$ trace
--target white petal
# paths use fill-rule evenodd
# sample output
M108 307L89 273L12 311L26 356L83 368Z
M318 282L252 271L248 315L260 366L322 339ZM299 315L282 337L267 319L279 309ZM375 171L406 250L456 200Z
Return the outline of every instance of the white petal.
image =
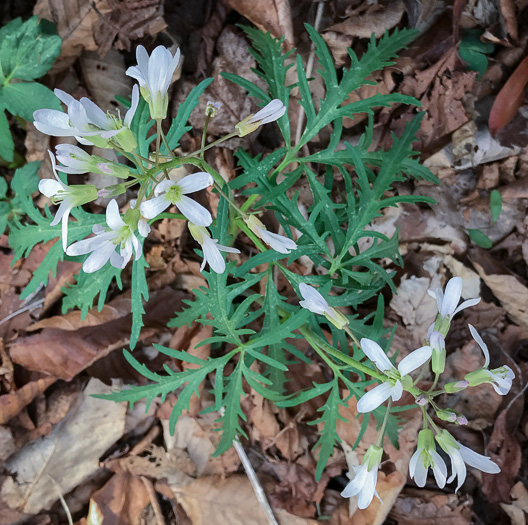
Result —
M460 300L462 289L463 282L461 277L454 277L448 281L445 291L445 294L443 298L440 314L444 317L448 315L452 317L458 304Z
M206 188L210 186L215 182L211 175L205 172L201 172L197 173L183 177L177 184L181 189L183 194L192 193Z
M70 199L64 199L61 203L53 221L49 225L54 226L59 223L62 219L64 215L69 215L70 211L73 207L71 203Z
M63 251L66 252L67 248L67 243L68 225L68 221L70 213L71 208L68 208L64 213L62 217L62 239Z
M149 200L142 202L140 206L140 210L142 215L147 219L152 219L156 217L171 205L171 203L165 195L160 195Z
M463 459L459 451L452 449L449 454L452 464L452 474L448 481L449 483L453 480L456 475L457 478L457 486L455 490L456 493L463 484L466 478L467 470Z
M414 478L414 474L417 463L423 450L423 448L417 448L417 449L412 456L409 463L409 474L411 478Z
M325 313L330 311L330 306L328 303L320 293L320 292L311 286L304 283L300 283L299 288L301 294L304 300L300 303L302 307L307 309L317 314L321 315Z
M138 81L141 87L145 87L147 83L146 79L141 70L138 66L131 66L133 67L129 67L126 71L126 75L131 77Z
M488 368L490 361L490 356L488 348L481 337L473 326L469 324L468 326L473 337L478 344L482 350L485 358L485 361L484 368Z
M462 310L475 305L479 303L480 302L480 298L474 298L465 301L458 306L453 313L453 315L454 315Z
M364 394L358 402L357 405L357 409L359 413L367 413L372 411L378 407L388 399L392 395L393 387L388 382L384 382Z
M204 207L195 201L184 195L183 194L177 205L180 211L188 220L197 225L207 227L212 223L212 217L209 211Z
M141 236L146 238L150 232L152 230L151 229L147 221L141 218L138 222L138 231Z
M434 476L437 484L441 489L445 487L447 475L447 467L444 461L440 455L434 450L429 450L430 455L431 455L434 462L433 471Z
M34 123L35 128L41 132L50 136L65 137L76 135L80 132L70 125L70 120L68 115L60 111L47 109L41 109L43 110L38 110L33 113Z
M288 254L293 250L297 249L297 244L292 240L284 236L270 232L266 230L260 230L261 236L260 234L261 239L273 249L279 253Z
M371 503L373 498L376 491L377 473L377 467L375 470L373 466L373 469L369 472L364 485L361 491L358 496L358 509L366 509Z
M417 486L422 487L424 487L426 483L427 477L428 468L426 468L423 462L424 461L418 461L417 466L416 464L416 469L414 478Z
M122 256L115 251L111 254L110 260L110 264L114 267L119 269L123 269L126 265Z
M110 241L114 237L111 232L106 232L96 236L76 242L69 246L66 252L69 256L83 255L95 250L96 250L105 243Z
M83 271L86 273L92 273L102 268L108 261L112 255L115 251L116 245L109 241L104 243L99 247L87 258L83 264Z
M392 387L390 395L391 395L393 401L397 401L402 397L403 393L403 387L401 382L400 381L396 381L395 385Z
M38 186L39 191L47 197L50 198L54 196L61 191L63 191L63 184L55 180L51 179L41 179Z
M478 469L483 472L495 474L501 471L500 467L495 463L488 457L477 453L469 448L459 443L460 448L459 452L463 460L470 466Z
M366 338L362 338L360 342L361 348L365 354L376 366L382 372L390 369L394 369L394 367L385 353L381 347L375 342L371 340Z
M126 223L122 219L119 211L119 207L116 200L112 199L107 205L106 214L106 221L109 227L113 230L118 230L126 226Z
M204 243L202 247L204 255L204 260L208 262L212 270L216 273L220 274L224 272L226 267L225 262L223 258L214 241L208 237L204 237Z
M104 111L101 109L93 102L89 99L85 97L80 99L80 102L85 109L88 118L90 122L94 124L101 129L107 130L112 123L112 122Z
M354 467L355 477L346 485L345 489L341 492L341 496L345 498L349 498L357 495L362 489L366 481L368 475L367 464Z
M236 249L237 248L228 247L223 245L217 244L217 248L221 251L229 253L240 253L240 250Z
M430 290L427 292L430 296L436 300L438 311L440 312L442 308L443 294L442 288L438 288L434 291Z
M139 90L137 86L138 85L134 85L132 90L131 105L129 109L126 114L123 122L124 126L129 128L138 106L139 100Z
M398 370L403 377L421 366L431 357L432 353L432 348L429 346L424 346L408 354L398 365Z

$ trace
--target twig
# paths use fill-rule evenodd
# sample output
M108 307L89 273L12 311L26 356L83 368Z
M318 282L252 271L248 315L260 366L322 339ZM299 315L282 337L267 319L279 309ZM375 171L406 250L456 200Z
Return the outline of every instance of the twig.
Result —
M59 499L64 510L66 514L69 525L73 525L73 521L71 513L62 494L61 488L60 487L52 476L48 474L49 477L56 488L59 495Z
M165 519L164 519L161 507L157 498L157 496L152 482L145 477L141 475L141 479L147 491L150 501L151 502L156 519L157 525L166 525Z
M270 525L279 525L273 513L273 511L268 501L265 493L260 483L245 451L241 444L238 441L234 440L233 445L243 465L256 497L267 518Z
M311 49L306 68L306 77L309 79L312 73L315 55L315 44L312 42ZM295 146L299 143L302 133L302 129L304 124L304 119L305 115L304 111L301 111L298 119L295 140ZM321 22L323 11L324 5L324 1L320 1L318 4L317 9L314 25L315 30L319 32L319 27Z
M4 323L22 313L26 311L31 310L40 306L44 303L45 299L44 298L36 301L14 312L1 320L0 321L0 325L4 324Z

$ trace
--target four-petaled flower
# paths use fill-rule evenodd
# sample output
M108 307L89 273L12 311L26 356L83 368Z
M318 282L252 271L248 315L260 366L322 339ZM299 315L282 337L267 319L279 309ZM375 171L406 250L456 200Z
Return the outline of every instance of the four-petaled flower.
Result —
M201 172L183 177L180 181L165 180L157 185L154 191L155 197L141 203L140 207L142 215L148 219L153 219L171 205L176 205L184 216L191 222L199 226L209 226L212 222L212 217L209 211L201 205L185 195L207 188L214 183L211 175L205 172Z
M419 434L418 439L418 445L417 449L411 458L409 465L409 471L411 478L414 478L416 483L419 487L424 487L426 482L428 469L432 468L437 485L441 488L445 487L447 475L447 468L445 463L441 456L436 451L433 434L431 430L427 429L423 429Z
M55 89L54 93L67 107L67 113L50 109L43 109L35 111L33 115L35 127L44 134L60 137L75 136L80 143L87 145L94 145L104 148L110 148L116 145L128 152L133 150L138 146L130 129L130 125L138 105L139 97L139 90L135 85L132 92L131 106L123 120L113 115L103 112L95 103L84 97L77 101L70 95L59 89Z
M510 391L515 374L509 366L505 365L499 368L491 370L488 369L490 362L490 354L487 346L481 337L473 326L469 325L470 332L475 340L481 348L485 358L484 368L469 373L465 376L465 380L469 382L469 386L475 386L486 383L490 383L495 390L500 395L505 395Z
M376 489L377 478L379 465L382 457L383 451L381 447L375 445L371 445L365 454L362 461L361 465L354 467L354 476L341 493L341 497L349 498L354 496L358 496L358 508L363 509L368 507L373 499L374 495L381 501Z
M244 219L247 225L254 234L261 239L273 249L279 253L288 254L297 248L297 244L292 240L287 237L277 234L268 231L263 223L255 216L252 215Z
M301 294L304 300L299 302L300 306L316 314L325 316L327 320L339 329L343 329L349 322L347 318L340 312L336 309L330 306L326 300L319 291L311 286L304 283L300 283L299 288Z
M178 49L174 56L168 49L163 46L159 46L155 48L150 57L144 47L140 45L136 50L136 56L138 65L127 69L126 74L139 82L141 93L146 102L149 104L151 118L155 120L163 119L167 116L168 98L167 92L173 77L174 72L178 66L180 58L180 50Z
M275 121L282 117L286 111L286 108L282 102L278 99L274 99L255 114L250 115L234 126L240 138L254 131L264 124Z
M53 226L62 221L62 238L63 250L66 251L67 245L67 241L68 219L72 208L88 203L97 199L97 188L93 185L89 184L68 186L62 182L57 173L57 168L55 158L51 151L48 150L51 160L53 173L56 180L50 179L44 179L40 180L38 188L41 193L52 200L53 204L61 203L50 226Z
M217 273L223 273L226 267L224 259L221 254L220 251L231 253L240 253L240 250L218 244L218 240L212 239L208 230L204 227L188 222L188 227L193 238L201 245L203 253L203 261L200 268L201 272L205 267L206 263L209 263L211 269Z
M66 253L71 256L90 254L83 264L83 272L92 273L100 269L110 260L110 264L117 268L124 268L131 258L134 250L136 260L140 259L142 252L142 245L135 235L131 226L122 219L117 202L114 198L109 203L106 210L106 221L109 228L107 229L100 225L96 225L92 228L95 236L75 243L68 248ZM131 210L138 215L137 210ZM119 246L119 253L116 251Z
M364 338L360 340L361 348L365 354L376 366L379 370L387 375L387 380L364 394L358 402L357 407L358 412L363 413L370 412L378 407L390 397L393 401L397 401L401 398L403 391L403 386L401 380L410 373L424 364L431 356L432 350L430 346L424 346L414 351L399 362L397 369L395 368L381 347L375 341Z
M500 467L489 458L475 452L456 441L450 433L446 430L442 430L435 438L440 447L448 454L451 460L451 464L452 474L446 483L451 483L457 476L458 480L456 490L457 492L464 482L466 477L466 464L487 473L491 473L495 474L500 472Z

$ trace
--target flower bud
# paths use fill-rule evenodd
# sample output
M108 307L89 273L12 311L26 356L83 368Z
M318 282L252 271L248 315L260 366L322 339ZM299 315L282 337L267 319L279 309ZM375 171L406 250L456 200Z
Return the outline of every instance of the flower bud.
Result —
M455 422L457 418L457 414L454 412L450 410L442 409L440 409L436 411L436 415L442 420L450 422Z
M461 380L463 381L458 381L447 383L444 387L445 392L448 393L456 393L464 390L469 386L469 382L465 380Z
M446 355L445 343L443 335L435 329L432 334L430 338L430 345L432 348L432 353L431 366L434 373L438 375L444 372L445 369Z
M211 117L209 118L214 118L219 110L220 110L222 106L223 105L219 102L208 101L207 104L205 112L206 116Z

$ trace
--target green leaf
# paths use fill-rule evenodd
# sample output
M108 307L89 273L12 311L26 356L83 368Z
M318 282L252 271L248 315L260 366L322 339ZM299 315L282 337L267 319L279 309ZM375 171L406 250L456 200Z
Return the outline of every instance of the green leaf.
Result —
M490 209L492 217L492 222L494 223L497 221L502 210L502 197L499 191L495 189L491 192L490 197Z
M39 20L36 15L23 23L18 19L14 20L2 28L0 32L0 66L4 77L9 80L13 78L24 80L31 80L41 77L49 70L60 53L62 39L57 35L53 24L45 20Z
M81 310L81 320L84 320L88 312L92 307L96 296L99 295L98 305L98 311L101 311L105 303L109 287L115 278L119 289L122 290L121 275L122 270L111 265L107 264L100 270L92 274L88 274L81 271L75 284L65 286L62 289L64 296L62 304L62 314L73 308L77 308Z
M134 259L132 267L132 276L131 297L132 303L131 307L132 313L132 325L130 341L130 348L133 349L138 341L141 329L144 325L142 317L145 312L143 304L143 300L148 300L149 295L146 274L146 269L148 266L143 253L138 260Z
M4 201L0 201L0 235L2 235L6 229L11 209L8 203Z
M5 198L7 194L8 186L7 182L4 177L3 175L0 179L0 199L5 199Z
M486 55L492 53L494 50L494 45L489 42L482 42L480 38L482 35L482 30L477 28L473 29L469 29L463 32L462 39L459 45L459 57L468 63L468 68L479 73L479 79L485 73L488 66L488 59Z
M197 106L199 102L199 98L210 84L211 84L213 80L212 77L204 80L193 89L182 104L181 103L178 109L177 116L173 119L172 124L166 137L169 145L172 150L178 147L180 139L184 134L193 128L190 126L185 126L192 112ZM161 150L164 155L168 153L164 145Z
M14 144L8 122L7 117L3 108L2 108L0 112L0 156L9 162L13 162L14 150Z
M46 108L62 111L62 107L60 101L50 89L41 84L33 82L21 83L11 83L7 84L0 89L0 94L6 107L12 115L17 115L29 121L33 121L33 112L39 109Z
M471 240L476 244L481 247L486 249L490 249L493 245L493 243L490 238L478 229L468 229L468 234Z

